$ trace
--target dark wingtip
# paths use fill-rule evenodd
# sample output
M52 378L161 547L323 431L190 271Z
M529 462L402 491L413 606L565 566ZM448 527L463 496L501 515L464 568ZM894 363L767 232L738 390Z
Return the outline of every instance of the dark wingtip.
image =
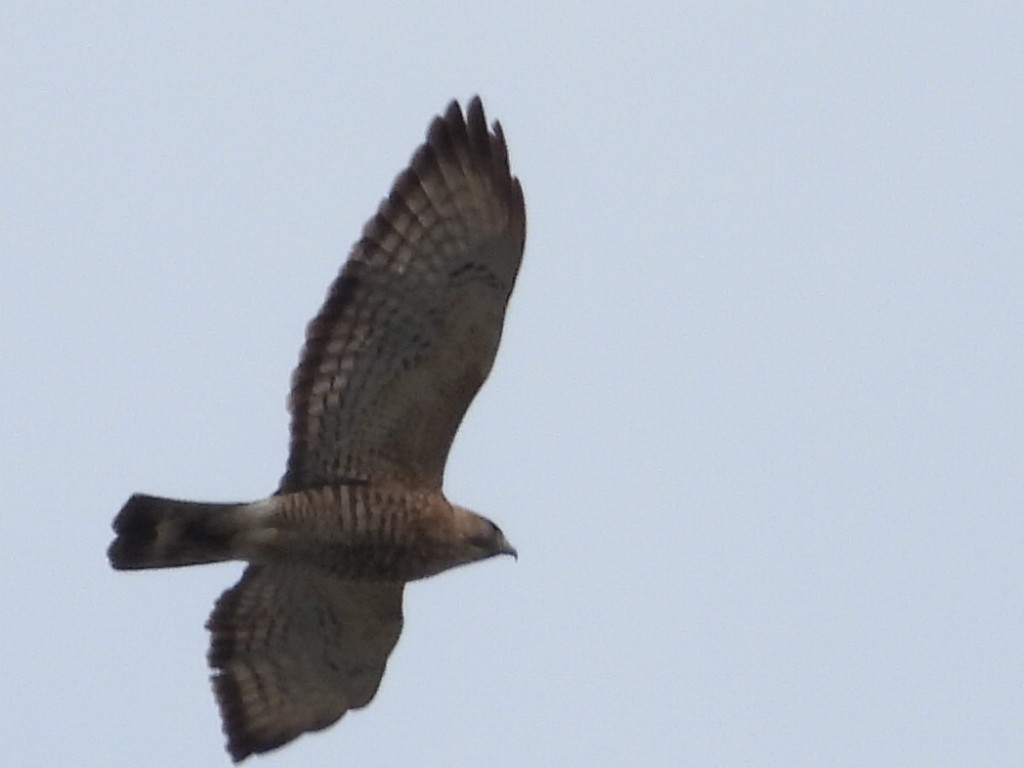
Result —
M464 114L458 102L452 100L443 117L436 118L428 134L428 143L437 146L442 139L452 144L461 144L469 147L476 158L483 158L490 164L492 179L504 193L510 219L510 227L521 244L525 244L526 230L525 200L521 182L511 171L506 139L500 121L494 120L489 129L483 104L479 94L470 98Z
M463 123L463 112L461 106L457 100L453 99L446 108L444 115L444 121L450 124L459 124Z
M466 123L471 126L476 125L482 125L486 128L486 122L485 113L481 98L477 95L473 95L468 103L465 114L466 116Z
M226 736L226 749L234 763L239 763L257 751L250 736L246 730L242 710L240 689L232 676L222 670L211 678L212 687L221 712L224 736Z
M241 688L230 669L230 661L236 655L237 647L235 640L235 619L243 592L240 583L224 592L218 600L205 626L213 634L207 656L208 662L212 670L211 683L221 716L223 732L226 738L226 748L233 762L238 763L250 756L274 748L263 743L248 729Z
M223 732L226 738L226 749L234 763L239 763L251 756L268 752L279 748L290 742L296 736L287 734L259 735L252 732L248 726L242 699L241 688L232 674L225 670L213 675L211 679L214 692L221 714Z

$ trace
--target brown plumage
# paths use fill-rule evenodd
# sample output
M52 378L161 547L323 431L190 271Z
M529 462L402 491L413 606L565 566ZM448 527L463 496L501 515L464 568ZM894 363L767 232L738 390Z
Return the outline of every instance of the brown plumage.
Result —
M116 569L166 568L227 560L250 562L240 581L220 597L207 625L212 634L209 660L230 754L235 761L282 746L306 731L323 729L373 698L402 627L403 583L498 554L516 554L498 527L485 518L448 502L442 491L444 468L455 431L493 364L525 241L525 210L520 182L510 173L506 144L499 124L489 131L480 100L474 97L464 115L456 102L431 124L427 137L365 228L308 331L289 397L292 425L288 465L276 494L256 502L225 504L190 502L133 494L113 522L117 535L107 554Z

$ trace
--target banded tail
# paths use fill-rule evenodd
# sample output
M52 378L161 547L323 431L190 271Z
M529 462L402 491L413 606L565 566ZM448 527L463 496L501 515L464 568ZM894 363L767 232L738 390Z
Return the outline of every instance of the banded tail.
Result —
M110 562L115 569L123 570L176 567L232 560L239 555L235 536L247 528L246 521L253 519L245 513L250 505L181 501L135 493L130 497L113 522L113 528L117 535L107 551Z

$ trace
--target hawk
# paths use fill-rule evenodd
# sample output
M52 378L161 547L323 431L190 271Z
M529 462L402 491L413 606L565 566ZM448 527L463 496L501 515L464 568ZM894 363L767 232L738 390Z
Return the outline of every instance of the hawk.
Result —
M373 699L402 628L403 584L468 563L516 551L493 521L447 501L442 489L445 464L457 427L492 366L525 243L525 207L520 181L510 173L507 145L499 122L488 128L480 98L473 98L464 113L455 101L431 123L426 138L366 226L310 325L290 390L291 438L286 471L274 495L248 503L205 503L134 494L112 522L116 536L107 553L114 569L167 568L233 560L249 563L239 582L220 596L206 626L212 634L208 658L229 752L234 762L280 747L306 732L323 729Z

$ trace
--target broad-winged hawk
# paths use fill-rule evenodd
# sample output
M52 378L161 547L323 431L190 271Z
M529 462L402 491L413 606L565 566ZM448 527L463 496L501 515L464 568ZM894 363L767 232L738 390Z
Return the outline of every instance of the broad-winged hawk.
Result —
M525 244L525 209L520 182L510 173L506 143L499 123L488 129L480 100L474 97L464 114L455 102L429 126L427 138L366 227L309 328L290 391L291 441L286 471L274 495L251 503L200 503L133 494L113 522L116 535L107 555L116 569L164 568L230 560L249 562L241 580L218 600L207 625L212 634L209 661L230 755L236 761L286 744L303 733L324 728L372 700L402 628L403 583L499 554L516 554L502 533L490 520L448 502L442 491L443 473L452 439L470 403L491 369Z

